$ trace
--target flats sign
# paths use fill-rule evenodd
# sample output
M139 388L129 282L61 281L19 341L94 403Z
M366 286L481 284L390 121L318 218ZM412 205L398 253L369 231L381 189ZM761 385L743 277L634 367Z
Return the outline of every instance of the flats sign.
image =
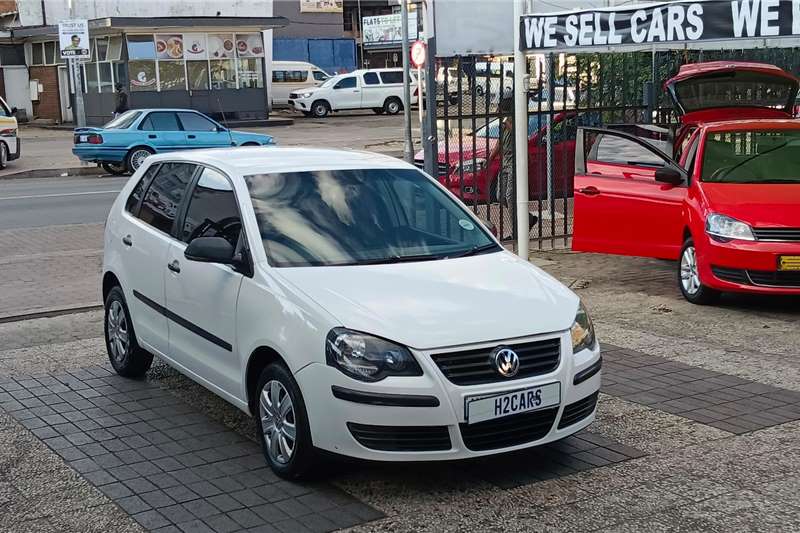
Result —
M525 16L521 18L520 49L534 51L577 49L616 46L648 46L663 43L681 43L706 41L800 36L800 0L708 0L704 1L680 1L627 7L623 9L600 9Z

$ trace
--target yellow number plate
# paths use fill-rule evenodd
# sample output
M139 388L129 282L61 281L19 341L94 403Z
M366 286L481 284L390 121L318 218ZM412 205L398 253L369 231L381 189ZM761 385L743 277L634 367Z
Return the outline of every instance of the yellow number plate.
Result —
M778 263L778 270L783 271L800 271L800 256L780 256Z

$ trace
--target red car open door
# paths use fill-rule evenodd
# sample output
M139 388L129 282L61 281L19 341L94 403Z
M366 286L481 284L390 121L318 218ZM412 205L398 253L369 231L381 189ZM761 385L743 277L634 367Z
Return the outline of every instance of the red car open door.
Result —
M575 156L573 250L672 259L676 259L680 252L684 225L682 211L688 188L687 173L665 153L646 141L622 132L598 128L581 128L578 132Z

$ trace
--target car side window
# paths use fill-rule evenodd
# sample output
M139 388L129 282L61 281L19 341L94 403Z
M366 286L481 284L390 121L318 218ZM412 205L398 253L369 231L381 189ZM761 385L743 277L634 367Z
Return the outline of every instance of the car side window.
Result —
M330 77L324 73L324 72L316 70L312 72L314 80L319 81L324 81L326 80Z
M342 79L334 85L334 89L339 89L356 88L357 86L356 78L354 76L350 76Z
M600 134L595 141L595 145L588 159L600 162L649 167L664 167L665 161L656 154L638 143L622 137L614 135Z
M368 73L364 73L363 77L365 85L379 85L380 83L377 73L371 72L366 72Z
M216 132L217 130L217 125L210 120L196 113L180 112L179 111L178 116L182 125L184 130L187 131Z
M140 130L153 131L180 131L181 129L176 114L172 112L152 112L144 119L139 127Z
M158 164L153 164L147 169L142 177L136 185L126 201L125 209L134 216L138 216L139 205L143 195L144 191L147 187L155 174L158 170L159 166Z
M160 167L146 193L141 205L138 217L144 222L165 233L170 234L175 219L180 205L186 193L186 189L192 178L196 169L195 164L185 163L164 163Z
M181 238L186 244L199 237L223 237L235 247L240 236L242 224L235 196L231 183L226 176L210 168L205 168L192 192L183 224Z

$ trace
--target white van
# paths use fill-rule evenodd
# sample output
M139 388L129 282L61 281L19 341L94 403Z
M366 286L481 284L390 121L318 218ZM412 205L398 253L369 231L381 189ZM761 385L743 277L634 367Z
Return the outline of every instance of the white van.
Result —
M290 105L288 101L290 92L301 91L306 88L317 87L330 78L330 75L320 68L310 63L293 61L273 61L272 66L272 107L285 107Z
M399 68L384 69L357 70L347 74L340 74L329 79L319 87L295 91L289 95L289 104L297 110L319 118L326 116L332 111L359 109L371 109L377 114L396 114L404 109L403 98L403 71ZM411 74L411 105L417 104L418 96L417 79Z

